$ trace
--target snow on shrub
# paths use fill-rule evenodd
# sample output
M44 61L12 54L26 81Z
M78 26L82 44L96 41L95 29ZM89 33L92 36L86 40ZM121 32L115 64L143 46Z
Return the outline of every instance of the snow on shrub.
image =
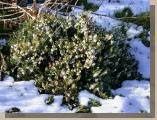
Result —
M121 82L127 79L136 79L141 76L137 71L137 63L133 57L129 52L129 45L126 44L125 40L125 36L121 29L116 29L111 32L113 33L108 33L103 29L95 25L93 21L85 15L81 15L78 19L71 17L66 19L53 17L44 16L34 21L26 21L21 28L13 36L10 41L10 58L11 59L7 60L9 66L8 70L12 76L14 76L16 80L26 80L35 79L36 85L41 93L50 93L56 95L63 95L63 104L69 105L70 110L78 106L78 94L80 90L86 89L90 91L96 95L102 98L106 98L111 97L111 89L115 88L120 86Z

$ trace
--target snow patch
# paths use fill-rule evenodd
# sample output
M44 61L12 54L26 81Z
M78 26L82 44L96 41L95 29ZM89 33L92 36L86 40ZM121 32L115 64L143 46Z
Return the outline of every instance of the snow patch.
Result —
M58 113L65 112L72 112L66 106L62 106L62 100L63 96L56 96L54 97L54 101L51 105L47 105L44 101L48 98L48 94L39 94L38 89L35 87L34 82L33 80L27 81L19 81L15 82L13 78L8 76L6 77L5 77L3 81L0 81L0 112L4 112L9 109L13 107L16 107L20 109L22 111L20 112L29 113L45 113L49 112L54 113L60 112Z
M136 80L127 80L122 83L122 87L118 89L112 91L115 96L113 99L103 99L99 98L85 90L80 92L79 96L79 100L81 105L87 105L91 97L91 99L94 99L100 101L100 102L102 105L103 106L97 107L92 107L91 109L93 113L123 113L121 112L128 113L139 113L142 111L150 112L150 105L149 101L150 93L150 86L149 81L144 80L140 81Z
M127 33L127 37L131 39L138 36L139 35L143 32L143 27L141 26L133 25L128 29Z
M143 76L145 78L149 79L150 77L150 47L148 47L144 46L144 45L139 38L135 39L134 39L130 41L130 45L132 49L131 48L131 52L135 57L135 59L139 62L138 66L138 70Z

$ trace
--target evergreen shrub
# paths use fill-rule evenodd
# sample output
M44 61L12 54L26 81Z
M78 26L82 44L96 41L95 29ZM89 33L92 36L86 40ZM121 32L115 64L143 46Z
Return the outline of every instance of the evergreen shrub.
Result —
M110 97L111 97L111 89L119 87L124 80L133 79L138 79L141 75L137 71L137 63L134 58L129 51L130 47L126 43L125 38L126 36L121 32L121 28L113 30L111 34L102 28L96 25L87 15L82 15L78 18L68 17L67 19L52 17L44 16L34 21L29 20L24 23L18 31L14 33L9 43L10 49L10 57L6 60L8 66L7 68L8 74L12 75L17 80L26 80L35 79L35 84L39 89L40 93L50 93L54 95L63 95L63 104L69 105L70 110L78 106L78 94L80 91L85 89L104 99Z

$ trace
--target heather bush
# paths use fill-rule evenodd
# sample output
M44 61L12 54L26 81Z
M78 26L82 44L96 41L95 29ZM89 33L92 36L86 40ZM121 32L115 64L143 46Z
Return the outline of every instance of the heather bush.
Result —
M104 99L110 97L111 97L110 90L120 86L122 81L129 79L136 79L141 76L137 71L137 63L134 58L129 52L129 45L127 45L125 39L125 35L122 31L121 28L113 30L111 34L100 27L96 26L94 22L86 15L82 15L78 18L69 17L65 19L53 17L44 16L34 21L29 20L24 23L21 27L19 31L15 32L11 39L9 43L10 47L10 58L6 60L8 67L7 69L8 73L15 77L16 80L26 80L35 79L35 83L41 93L50 93L54 95L63 95L63 104L67 104L70 109L79 106L78 101L78 94L81 90L85 89Z

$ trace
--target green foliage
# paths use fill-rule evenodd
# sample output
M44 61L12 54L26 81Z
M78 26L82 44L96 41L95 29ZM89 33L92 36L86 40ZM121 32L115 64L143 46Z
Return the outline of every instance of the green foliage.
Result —
M101 103L98 101L94 99L92 99L88 102L88 106L93 107L97 107L101 106Z
M115 17L117 18L128 17L132 17L133 15L133 14L132 10L128 7L127 7L122 10L115 12Z
M4 72L6 72L6 68L7 66L5 60L8 56L9 54L9 46L5 46L1 44L0 45L0 80L2 80L5 75Z
M88 3L87 0L78 0L77 4L76 4L76 0L62 0L64 1L60 1L66 4L67 3L69 3L69 5L75 5L75 4L78 5L83 5L85 10L89 10L94 11L98 10L99 6L92 3ZM62 11L63 12L70 12L72 10L72 6L65 6L64 9L62 4L57 6L58 9L62 8L61 12ZM53 3L52 3L48 5L50 6L48 7L51 7Z
M10 59L6 60L8 65L7 69L10 73L17 80L26 80L35 79L36 85L41 93L51 93L55 95L63 95L63 104L69 105L70 110L78 106L78 94L82 89L86 89L90 91L96 95L102 98L107 98L111 96L111 89L119 87L122 81L128 79L136 79L140 76L137 70L137 63L133 57L129 52L129 47L125 41L125 35L121 31L121 29L117 29L113 30L113 34L107 32L103 29L95 25L92 20L85 15L83 15L79 18L75 19L71 17L67 19L58 18L54 17L50 17L44 16L34 21L27 21L22 25L20 30L15 33L12 37L9 43L10 45Z
M139 39L140 37L142 42L146 47L150 47L150 41L148 39L148 30L144 30L139 36Z
M91 113L91 108L87 106L79 106L77 109L76 113Z
M88 3L87 0L84 0L83 3L85 11L86 10L90 10L94 12L95 11L99 9L99 6L92 3Z
M54 97L55 96L52 95L48 96L48 97L45 101L45 103L49 105L53 103L54 101Z
M115 12L115 17L119 18L123 18L121 20L128 23L133 23L139 25L137 26L142 26L146 29L149 30L150 28L150 12L146 12L139 15L133 16L133 13L132 15L130 11L130 16L128 13L128 16L125 16L123 12L117 12L116 14Z
M99 6L92 3L88 3L84 5L84 9L86 10L90 10L94 12L95 11L99 9Z

